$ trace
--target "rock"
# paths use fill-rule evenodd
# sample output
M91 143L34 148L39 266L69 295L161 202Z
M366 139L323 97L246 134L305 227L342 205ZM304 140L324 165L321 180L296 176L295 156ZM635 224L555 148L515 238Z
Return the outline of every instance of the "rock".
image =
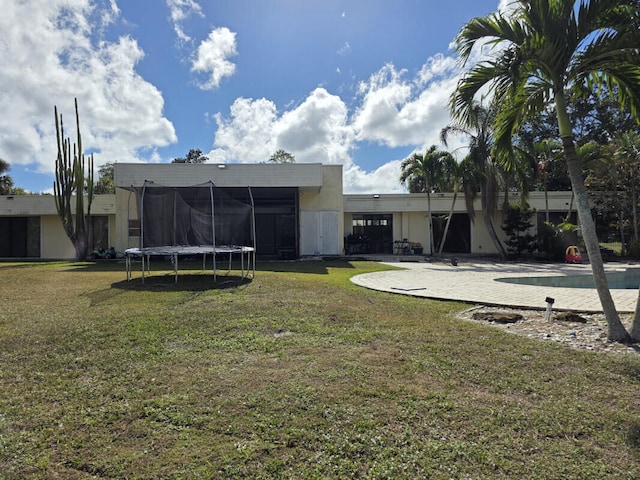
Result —
M554 316L555 320L567 322L580 323L586 323L587 319L571 311L566 312L560 312Z
M603 313L581 314L586 320L585 324L579 319L577 323L568 323L560 321L548 321L545 317L545 310L538 310L510 309L506 307L492 307L485 306L468 309L460 313L459 317L467 320L471 320L488 325L492 328L498 328L510 333L542 341L549 341L559 343L571 348L598 352L604 354L615 354L640 355L640 348L630 348L625 344L609 341L607 337L607 324ZM522 320L514 323L502 324L493 317L488 317L486 313L493 313L502 317L505 313L516 313L521 315ZM630 329L633 313L622 313L621 319L626 327ZM574 335L568 333L573 331Z
M482 321L493 322L503 324L515 323L523 319L522 315L517 313L499 312L477 312L472 315L472 319Z

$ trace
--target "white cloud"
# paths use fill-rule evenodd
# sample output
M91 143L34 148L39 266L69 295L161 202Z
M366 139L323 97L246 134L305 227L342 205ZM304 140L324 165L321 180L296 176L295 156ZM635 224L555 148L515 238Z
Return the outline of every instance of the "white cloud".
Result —
M199 4L193 0L167 0L167 4L170 13L170 17L174 27L174 30L179 39L179 40L187 42L191 40L191 37L184 32L183 23L191 14L203 17L205 17Z
M237 55L236 42L236 34L225 27L212 30L207 39L200 44L192 61L191 72L205 73L208 77L207 81L200 84L200 88L207 90L211 90L218 87L223 78L233 75L235 71L235 64L229 61L228 58Z
M266 161L278 149L283 149L295 155L296 161L300 163L311 162L319 162L331 164L341 164L349 159L348 154L351 144L350 128L346 125L347 119L347 108L340 98L329 94L324 88L317 88L300 105L278 117L276 105L270 100L237 98L230 110L229 118L225 118L220 114L216 114L217 129L214 142L215 148L208 155L212 161L249 163Z
M173 126L163 115L163 98L159 91L136 73L135 68L144 55L136 41L128 37L109 41L91 36L91 25L114 21L119 11L113 1L99 4L86 0L27 0L20 2L8 2L0 19L0 29L2 33L3 67L0 71L0 108L4 114L0 118L0 157L15 165L35 165L33 170L43 173L53 172L56 151L53 108L56 104L63 117L67 134L75 141L74 97L78 97L84 151L96 151L96 164L108 161L134 161L140 158L139 152L144 149L166 145L176 140Z
M283 114L276 126L276 143L278 147L295 153L297 160L304 162L319 162L331 164L343 164L348 158L348 152L351 147L352 138L351 129L347 126L348 114L348 108L339 97L328 93L324 88L316 88L301 104L294 109Z
M455 87L457 80L455 64L449 57L438 56L428 60L424 65L413 82L405 80L406 71L397 71L393 65L387 64L378 72L371 76L367 82L361 82L359 91L362 97L361 105L357 109L353 117L353 123L357 140L375 142L392 147L431 144L439 144L438 140L440 129L450 122L448 107L449 98Z
M344 192L349 194L370 193L401 193L404 191L398 180L401 170L400 165L402 160L392 160L382 165L370 173L363 170L358 166L352 163L345 165L343 172L343 188Z
M352 48L349 42L345 42L343 46L337 51L338 55L342 56L346 56L350 54L352 50Z
M237 98L230 108L230 115L228 120L218 113L214 116L218 126L214 143L216 148L208 154L211 162L218 163L235 162L250 163L266 161L275 150L275 123L277 119L276 105L271 101L263 98L258 100L242 98Z
M440 130L451 123L448 107L449 98L457 82L459 73L454 58L438 55L427 60L413 78L408 78L408 72L387 64L359 86L359 104L352 113L343 99L318 86L300 103L281 113L272 101L265 99L256 100L242 98L235 100L227 118L219 113L215 117L218 127L215 134L214 149L208 154L212 162L265 162L275 150L281 148L295 155L296 162L321 162L327 164L343 164L344 191L348 193L376 193L403 192L399 180L401 159L393 158L369 172L355 163L352 156L360 143L376 142L389 147L407 147L420 151L433 144L441 148ZM461 145L460 140L452 137L450 147L454 149Z

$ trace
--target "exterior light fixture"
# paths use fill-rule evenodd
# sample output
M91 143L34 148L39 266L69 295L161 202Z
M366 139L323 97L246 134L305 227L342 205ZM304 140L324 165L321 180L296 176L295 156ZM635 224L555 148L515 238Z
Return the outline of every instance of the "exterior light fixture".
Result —
M226 165L224 164L219 164L216 166L220 169L226 169Z
M380 197L380 195L378 194L374 194L373 197L375 199L379 199Z

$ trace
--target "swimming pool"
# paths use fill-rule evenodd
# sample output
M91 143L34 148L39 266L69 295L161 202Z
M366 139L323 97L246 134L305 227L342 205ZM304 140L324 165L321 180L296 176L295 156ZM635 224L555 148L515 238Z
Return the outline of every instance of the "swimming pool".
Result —
M507 283L527 285L556 287L573 288L595 288L592 274L586 275L549 276L527 277L511 277L495 278L496 281ZM640 288L640 268L627 268L625 271L607 272L608 285L610 289L636 289Z

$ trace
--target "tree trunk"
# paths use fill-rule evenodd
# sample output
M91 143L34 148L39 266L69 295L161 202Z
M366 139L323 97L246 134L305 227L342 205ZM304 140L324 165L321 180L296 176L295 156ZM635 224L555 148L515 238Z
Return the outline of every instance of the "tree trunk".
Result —
M624 251L625 240L624 229L624 214L621 208L618 215L619 217L619 224L620 234L621 246L622 244L621 250Z
M636 303L636 307L630 331L630 334L632 341L636 342L640 341L640 289L639 291L638 298Z
M488 231L490 237L502 259L505 260L507 259L507 255L503 245L498 236L495 230L493 222L491 218L491 213L487 209L483 208L483 217L485 225Z
M637 207L637 201L638 203L637 194L637 190L634 184L632 187L632 206L633 228L633 238L634 242L638 242L638 228Z
M599 247L595 223L592 216L587 192L584 183L581 163L576 151L573 138L572 125L569 117L562 87L560 83L554 94L558 124L569 175L577 206L578 217L583 238L591 266L595 285L601 302L608 326L608 340L622 342L628 342L632 339L621 322L610 292Z
M502 260L507 260L507 254L497 234L493 223L492 216L493 212L489 211L488 204L487 206L486 192L482 191L481 194L481 203L483 215L483 220L488 231L489 235L497 250L500 255Z
M444 231L439 247L438 254L442 254L443 248L447 237L448 231L453 214L457 197L457 190L454 193L453 199L449 213L445 226Z
M74 243L75 255L76 260L81 261L86 260L90 253L88 248L90 248L88 239L86 235L81 236L77 237Z
M570 200L569 206L566 218L566 221L569 222L573 208L574 198L575 198L575 194L572 189L572 194Z
M427 191L428 213L428 219L429 241L429 254L433 256L434 249L433 226L431 207L430 193L428 189Z
M562 137L563 146L569 174L575 198L579 222L592 271L595 285L601 302L608 326L608 337L610 341L625 342L630 342L630 336L621 322L610 292L599 247L595 223L592 216L587 192L583 180L581 164L576 152L572 135L567 135Z
M640 288L639 293L636 305L635 313L633 319L631 327L630 332L631 337L634 342L640 342ZM633 213L634 233L634 244L637 248L638 236L637 211L636 203L637 205L637 193L634 185L632 188L632 197L633 205L632 209Z
M544 185L545 206L545 220L548 224L550 220L550 218L548 196L547 183L546 174L545 172Z

